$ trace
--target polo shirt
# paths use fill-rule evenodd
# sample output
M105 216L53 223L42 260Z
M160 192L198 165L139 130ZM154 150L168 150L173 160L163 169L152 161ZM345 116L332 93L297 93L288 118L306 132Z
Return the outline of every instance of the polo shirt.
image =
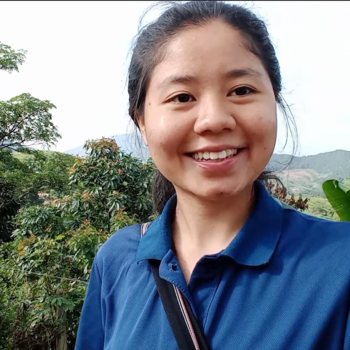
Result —
M75 350L179 350L157 290L148 259L160 259L160 277L177 286L188 300L197 318L202 325L211 348L217 350L350 350L350 223L330 221L307 215L284 206L270 195L262 183L256 182L256 202L249 219L227 248L216 254L203 256L197 263L187 285L176 255L173 250L171 230L176 204L176 195L167 202L162 214L154 221L142 239L140 235L140 225L125 227L112 236L100 249L95 259L81 317Z

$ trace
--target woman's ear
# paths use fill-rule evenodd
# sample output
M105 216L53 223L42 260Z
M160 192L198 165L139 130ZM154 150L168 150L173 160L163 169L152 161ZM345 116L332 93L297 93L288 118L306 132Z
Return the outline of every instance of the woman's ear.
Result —
M137 120L140 131L142 135L142 137L146 146L148 146L146 132L145 121L144 123L145 119L143 116L139 116Z

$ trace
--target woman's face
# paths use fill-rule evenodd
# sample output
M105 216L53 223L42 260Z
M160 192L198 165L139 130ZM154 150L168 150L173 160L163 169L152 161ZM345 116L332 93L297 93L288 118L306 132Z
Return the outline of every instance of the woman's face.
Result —
M260 60L245 48L243 39L239 32L221 21L213 21L203 26L190 28L182 31L167 44L164 58L155 68L152 74L146 96L144 115L139 121L141 131L156 166L165 177L173 183L177 192L188 193L209 200L236 195L251 186L267 165L275 147L277 128L276 100L270 80Z

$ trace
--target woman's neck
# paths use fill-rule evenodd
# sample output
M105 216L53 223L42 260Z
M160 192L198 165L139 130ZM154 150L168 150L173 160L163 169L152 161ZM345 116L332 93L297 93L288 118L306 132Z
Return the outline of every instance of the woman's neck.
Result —
M177 200L176 215L173 230L173 240L176 253L186 281L188 283L197 262L205 255L215 254L225 249L234 238L246 222L250 214L253 204L254 193L252 186L234 198L227 198L215 201L208 201L202 200L197 197L182 193L181 191L177 191Z
M175 218L173 235L175 246L178 249L180 245L205 254L211 254L216 253L226 248L243 226L249 217L253 204L253 199L254 195L252 186L235 197L225 198L219 200L211 201L204 200L194 196L177 191L177 197L176 218Z

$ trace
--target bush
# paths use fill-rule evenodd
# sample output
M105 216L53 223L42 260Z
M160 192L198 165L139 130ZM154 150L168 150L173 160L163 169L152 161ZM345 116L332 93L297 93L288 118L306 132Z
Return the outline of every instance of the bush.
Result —
M0 346L5 349L68 349L74 349L75 339L80 315L93 261L98 249L116 230L134 223L149 220L152 213L152 204L150 190L153 173L153 163L145 163L122 152L114 141L109 139L87 142L86 147L90 154L85 158L78 158L70 171L68 191L66 195L51 194L45 203L22 208L17 215L16 222L17 228L14 232L15 241L0 246L0 287L3 292L0 307Z

